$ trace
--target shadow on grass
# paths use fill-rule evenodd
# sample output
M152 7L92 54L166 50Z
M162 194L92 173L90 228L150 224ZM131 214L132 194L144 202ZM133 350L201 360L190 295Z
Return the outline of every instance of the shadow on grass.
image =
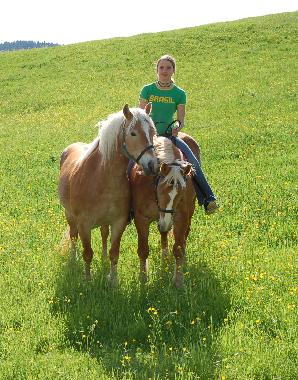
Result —
M106 273L104 269L97 271L90 282L86 282L82 274L82 266L77 263L65 263L58 282L52 313L62 315L65 321L65 345L86 353L95 358L102 364L109 375L121 378L128 375L132 378L159 378L163 379L176 377L214 379L217 361L216 338L230 306L229 298L212 272L203 261L196 265L188 264L185 285L182 289L177 290L172 286L171 275L167 272L159 271L154 278L141 287L137 279L121 283L116 289L110 289L106 283Z

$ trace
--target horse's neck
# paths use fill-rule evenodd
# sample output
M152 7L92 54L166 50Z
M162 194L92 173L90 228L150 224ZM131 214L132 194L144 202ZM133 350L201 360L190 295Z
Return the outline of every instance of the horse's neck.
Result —
M88 159L90 165L95 168L96 167L104 168L108 173L114 176L116 176L125 173L128 165L128 158L121 153L121 144L119 143L116 148L111 158L109 158L102 166L102 157L100 152L98 148L92 153Z
M114 153L113 157L110 161L108 165L111 167L113 167L113 172L117 171L117 173L121 174L122 172L126 172L127 167L129 162L128 158L121 153L120 147L118 147L116 151Z

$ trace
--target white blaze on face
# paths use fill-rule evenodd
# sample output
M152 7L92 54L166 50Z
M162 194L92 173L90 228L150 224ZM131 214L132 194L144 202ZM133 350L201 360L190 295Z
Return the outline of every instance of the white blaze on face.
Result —
M144 132L146 136L148 143L149 145L150 143L150 128L149 123L146 119L142 119L142 123L144 127Z
M160 224L160 226L162 226L163 231L169 231L172 226L173 218L173 214L169 213L164 213L164 217L161 217ZM174 200L178 192L177 191L175 187L174 187L169 194L170 200L168 204L166 206L166 210L172 210L173 206Z
M153 169L155 173L156 172L158 168L158 162L157 158L152 149L150 149L143 154L140 160L140 164L141 164L143 168L149 167L150 164ZM145 116L141 116L140 119L143 131L145 135L145 137L147 141L147 145L148 147L152 145L152 139L150 135L150 132L152 127L150 124L150 120L148 120Z

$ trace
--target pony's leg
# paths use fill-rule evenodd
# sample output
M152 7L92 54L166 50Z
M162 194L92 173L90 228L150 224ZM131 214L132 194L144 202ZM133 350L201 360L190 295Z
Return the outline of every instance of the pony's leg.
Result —
M148 242L149 232L149 227L150 223L148 219L142 218L135 216L135 223L138 235L138 254L140 262L140 273L139 277L141 282L146 282L148 278L148 266L149 246Z
M194 213L195 205L194 201L193 201L188 211L188 220L186 224L185 222L185 241L184 239L185 245L185 249L186 251L186 245L189 233L190 233L191 228L191 224L193 213ZM187 256L185 251L184 262L184 265L188 264L187 263Z
M107 242L109 234L109 226L101 226L100 228L102 244L102 259L105 260L107 259Z
M173 278L174 286L179 287L183 285L184 276L183 275L183 266L185 259L185 241L186 231L185 224L180 222L176 222L173 229L174 237L173 254L175 258L175 269Z
M108 281L109 281L111 285L116 285L118 281L117 270L117 266L119 258L120 243L122 235L124 231L127 224L127 217L124 218L120 220L119 220L111 226L111 247L109 253L110 261L111 265L110 272L108 276Z
M160 232L161 241L162 257L163 261L168 260L169 253L168 246L168 232Z
M87 280L91 279L91 264L94 253L91 246L91 229L88 225L80 224L78 229L83 248L83 256L85 264L85 275Z

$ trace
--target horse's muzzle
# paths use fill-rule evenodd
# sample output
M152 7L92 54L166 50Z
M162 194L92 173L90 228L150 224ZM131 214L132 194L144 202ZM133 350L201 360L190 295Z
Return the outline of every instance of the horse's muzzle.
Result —
M157 174L159 170L159 168L158 163L156 159L153 159L149 161L147 165L142 165L145 175L150 175L152 176Z
M165 220L159 220L157 224L159 232L164 232L162 233L168 232L170 231L173 225L173 221L171 217L171 220L166 223L165 224Z

